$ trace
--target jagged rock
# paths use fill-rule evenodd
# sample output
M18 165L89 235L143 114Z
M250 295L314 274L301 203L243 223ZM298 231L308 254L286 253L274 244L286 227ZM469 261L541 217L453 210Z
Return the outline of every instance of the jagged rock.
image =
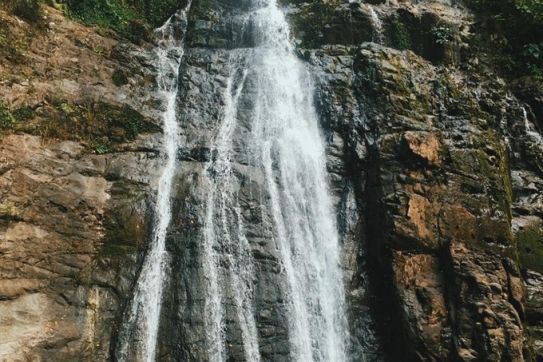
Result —
M383 45L374 44L376 29L367 4L334 2L282 1L293 26L299 54L315 77L315 98L325 139L328 169L342 244L353 359L371 361L520 360L543 356L541 275L530 269L539 264L518 265L539 252L526 242L526 232L540 223L543 211L542 176L543 144L537 136L541 121L541 98L537 87L522 83L515 88L525 107L513 96L505 82L466 64L461 55L467 43L472 16L465 8L442 1L370 2L384 23ZM137 45L120 42L66 19L51 8L49 18L55 23L54 32L42 32L31 39L29 26L0 11L2 26L31 45L23 52L9 52L0 45L0 98L19 117L14 127L0 136L0 360L108 360L152 229L154 200L161 164L160 103L154 92L154 69L150 44ZM215 157L212 146L222 115L223 97L232 63L254 45L248 21L241 16L251 5L250 1L195 0L191 11L177 102L181 137L173 194L173 216L166 243L171 259L165 294L159 342L160 360L205 360L204 293L205 276L199 266L201 234L209 185L205 181L206 163ZM233 160L244 221L257 269L255 297L262 358L267 360L288 361L288 331L281 310L280 266L271 231L265 225L270 216L258 198L266 182L261 172L250 167L242 140L249 127L250 97L241 98L239 114L240 132L235 135ZM229 326L228 352L232 360L244 360L240 332ZM442 44L436 44L435 25L449 28ZM111 76L118 71L128 78L116 86ZM225 313L229 323L237 318L231 305ZM255 90L249 80L246 93ZM396 30L406 30L401 39Z

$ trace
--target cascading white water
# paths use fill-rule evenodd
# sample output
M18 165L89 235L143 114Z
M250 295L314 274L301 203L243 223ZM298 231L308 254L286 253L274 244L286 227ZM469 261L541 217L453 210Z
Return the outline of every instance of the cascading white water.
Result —
M373 41L379 44L383 44L384 40L384 35L383 24L378 14L372 5L368 4L368 9L370 13L370 17L374 30Z
M530 121L528 115L526 108L522 107L524 122L526 132L535 142L538 146L543 147L543 136L538 132L537 132L535 128Z
M207 277L205 315L208 355L209 361L225 361L225 346L224 305L226 296L225 286L230 286L230 293L234 303L241 334L246 360L258 362L260 358L258 347L258 336L254 313L252 283L254 275L251 251L244 233L239 202L236 194L231 165L233 134L236 128L238 104L245 80L247 72L242 72L238 86L234 88L237 74L234 70L232 75L228 78L224 99L225 103L222 122L214 147L214 158L208 164L207 171L210 183L210 191L206 205L206 220L204 230L203 264L204 272ZM224 269L220 269L222 264L226 265Z
M287 20L274 0L253 0L253 11L245 19L252 24L256 46L252 51L244 52L245 62L236 61L225 91L223 117L207 172L210 188L207 203L202 260L207 283L206 290L205 320L208 360L221 362L227 359L225 329L225 306L228 297L233 301L247 361L260 361L257 329L253 300L254 271L250 247L245 234L232 167L233 157L233 140L238 122L238 105L246 77L251 76L256 87L250 95L254 108L250 118L251 136L243 141L252 167L261 170L267 180L265 187L269 197L264 207L270 209L275 239L280 256L285 300L283 307L288 321L291 359L297 361L347 361L348 328L345 317L344 289L340 264L340 248L331 198L328 189L324 145L318 127L318 119L313 102L313 89L310 75L300 60L295 56Z
M166 162L159 181L156 205L156 223L152 239L135 287L132 299L125 314L125 319L122 324L118 339L115 358L120 361L133 360L150 362L155 360L163 288L166 276L166 267L168 256L165 243L167 230L171 220L171 202L172 184L175 171L177 150L179 141L176 106L176 101L178 90L179 69L184 52L183 45L184 34L186 25L186 16L191 4L190 0L185 9L173 16L161 27L156 30L158 45L155 50L157 69L157 84L159 93L164 102L165 108L162 115L163 125L163 144Z
M345 361L347 357L348 331L346 320L345 296L340 259L340 249L334 211L328 186L324 145L318 126L318 119L313 100L314 90L309 72L295 55L294 48L290 40L290 30L286 19L275 0L253 0L261 8L255 12L254 25L257 46L254 52L253 64L257 87L250 145L253 166L263 169L266 178L275 233L285 280L285 306L289 324L289 338L292 359L298 361Z

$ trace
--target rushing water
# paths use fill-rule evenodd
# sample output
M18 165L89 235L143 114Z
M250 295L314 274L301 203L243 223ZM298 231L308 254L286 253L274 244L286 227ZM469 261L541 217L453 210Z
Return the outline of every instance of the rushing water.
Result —
M254 314L252 283L254 273L252 259L248 241L244 233L240 207L234 188L232 167L231 166L232 140L237 122L237 108L247 73L245 70L241 75L234 71L228 79L224 99L225 103L223 120L216 140L213 160L209 162L207 169L211 184L207 202L204 242L203 263L204 271L207 278L205 311L208 355L211 361L225 361L224 324L224 312L223 307L225 296L224 285L232 286L233 299L244 345L245 357L247 361L260 361L257 330ZM227 275L220 275L220 264L226 264ZM238 85L234 89L234 83L237 79ZM221 249L221 256L216 250Z
M186 24L186 15L190 7L190 0L186 8L170 18L162 27L156 30L158 44L155 50L157 69L157 80L158 90L165 106L162 116L164 135L163 144L166 162L159 181L156 205L156 223L152 239L135 287L132 299L125 314L125 318L120 331L115 356L118 361L142 361L149 362L155 360L162 297L166 276L166 266L168 258L165 243L167 230L171 220L171 201L172 185L176 162L176 154L179 142L176 106L176 101L178 90L178 83L179 67L184 53L183 46L183 41Z
M522 107L524 122L526 132L534 141L539 147L543 147L543 136L538 132L537 131L530 120L529 121L528 113L525 107Z
M228 81L225 94L224 116L214 147L215 156L208 166L208 176L212 185L208 197L203 252L203 266L207 277L206 326L209 361L226 361L224 305L229 286L234 286L233 297L246 358L250 362L260 360L257 330L252 294L253 267L249 244L244 234L239 205L232 181L232 140L235 132L238 103L248 72L257 88L253 90L250 138L244 140L251 166L262 171L266 180L266 208L270 209L275 242L280 255L285 301L282 307L287 318L291 359L297 361L346 361L348 337L338 235L330 193L327 184L327 176L323 141L318 126L318 118L313 102L313 88L309 72L295 55L286 18L274 0L253 0L254 10L248 16L256 45L253 51L247 52L242 75L236 67ZM220 265L226 265L227 275L223 275Z
M204 321L207 361L216 362L231 360L227 334L232 332L232 317L240 336L245 360L255 362L261 360L257 312L254 299L257 272L245 228L242 207L239 201L239 182L233 168L235 160L234 143L241 142L250 166L260 172L265 178L261 208L268 210L269 222L279 259L283 302L278 307L287 320L290 359L294 361L346 361L349 337L346 319L345 300L336 217L327 183L325 148L318 126L318 117L313 101L314 90L309 72L295 54L287 21L275 0L251 0L251 9L243 18L256 43L253 50L230 51L230 72L223 96L221 123L212 148L212 156L206 167L207 190L201 254L205 285ZM160 40L156 52L158 74L157 81L165 106L163 115L164 131L165 165L159 184L154 235L140 273L119 335L115 356L120 361L155 361L163 289L165 285L168 256L165 245L166 232L171 219L171 190L176 164L176 151L179 146L176 104L180 63L183 55L183 41L189 5L156 31ZM240 101L244 96L246 102L243 112L248 112L249 131L242 140L238 139ZM250 90L245 89L250 78Z
M264 169L281 260L288 290L286 303L292 358L298 361L342 361L346 359L347 328L345 320L344 292L340 262L340 250L334 212L327 184L327 175L323 141L319 131L317 114L313 102L313 88L309 72L295 55L286 18L277 5L275 0L268 0L263 8L256 14L256 27L258 48L254 59L258 86L251 142L256 156L255 163Z
M373 41L379 44L383 44L384 40L384 30L382 21L378 14L372 5L368 4L368 8L370 15L371 22L373 26Z

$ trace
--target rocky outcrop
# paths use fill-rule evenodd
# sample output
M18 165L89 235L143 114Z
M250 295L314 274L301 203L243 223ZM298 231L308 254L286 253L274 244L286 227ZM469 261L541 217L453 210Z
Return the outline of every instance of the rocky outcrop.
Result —
M139 256L146 244L157 171L159 142L156 106L151 96L153 73L143 50L119 43L108 35L100 35L94 30L67 20L56 10L48 8L45 28L39 29L1 11L0 89L2 106L10 109L12 124L2 124L0 150L0 340L0 359L7 361L40 360L107 360L112 322L117 320L133 282ZM112 77L115 72L126 74L127 84L120 87L114 85Z
M447 43L448 50L438 58L413 45L418 43L413 33L430 31L416 23L401 22L416 54L368 44L359 47L328 45L304 54L315 67L320 81L319 101L332 138L340 137L349 166L351 180L357 180L357 199L366 222L362 238L367 253L370 293L375 298L373 314L384 327L377 331L387 358L394 360L523 360L532 358L526 323L533 324L536 332L540 321L526 317L523 275L517 258L518 224L520 220L539 222L538 183L540 173L529 159L539 154L537 128L523 114L523 107L502 80L488 77L462 49L468 43L469 12L443 4L424 2L415 5L388 4L376 7L377 11L397 19L423 19L429 11L437 23L459 22ZM528 180L516 176L517 172L535 182L530 191L517 192L519 182L527 186ZM540 243L539 231L531 229L531 245ZM440 15L456 13L468 14L440 19ZM389 35L384 44L395 46ZM521 212L521 204L530 209Z
M328 167L342 241L353 360L501 360L522 361L543 356L541 305L542 297L542 179L541 96L528 79L509 85L480 64L469 46L473 15L461 5L442 1L343 2L339 1L282 1L292 23L299 53L315 76L315 98L327 144ZM38 31L14 17L0 11L0 100L9 123L1 123L0 169L0 360L108 360L153 226L154 193L161 165L159 103L154 95L151 45L134 46L103 32L68 21L59 12L48 8L46 26ZM203 306L205 275L201 272L200 246L205 215L206 167L220 122L226 83L239 56L254 46L245 14L251 2L194 0L190 13L185 53L181 68L179 99L181 138L175 182L172 223L166 240L171 259L159 341L160 360L205 360ZM260 198L265 183L261 172L250 167L243 146L243 131L234 138L233 166L251 249L257 266L255 296L261 353L266 360L288 361L287 327L281 311L280 265L267 223L271 219ZM228 329L230 359L244 360L240 333L235 326ZM241 96L239 113L240 130L250 129L244 110L251 107L249 96ZM227 320L235 320L233 308L226 309ZM251 94L254 87L249 80L243 93Z

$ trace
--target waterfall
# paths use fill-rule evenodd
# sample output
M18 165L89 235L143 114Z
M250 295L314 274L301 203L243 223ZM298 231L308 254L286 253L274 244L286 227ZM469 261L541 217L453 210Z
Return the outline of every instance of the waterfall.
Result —
M267 218L280 265L279 277L283 302L278 307L286 318L290 356L294 361L346 361L349 340L336 218L327 181L325 147L318 125L318 117L313 101L314 90L311 77L304 65L296 56L287 21L275 0L250 0L253 6L244 19L254 38L255 49L230 50L229 74L225 86L219 127L211 148L211 157L205 168L205 180L208 184L203 222L201 253L202 272L205 282L204 324L207 361L220 362L231 359L228 341L231 333L239 335L245 361L261 361L257 312L254 300L257 270L254 265L251 246L246 234L242 206L239 201L240 183L232 165L240 151L233 146L238 140L249 166L263 175L261 208L268 211ZM134 295L126 311L115 352L116 360L155 361L162 298L168 260L165 244L166 231L171 220L171 191L176 162L176 152L179 141L176 114L179 68L183 53L183 40L189 5L156 31L160 39L156 52L158 74L157 83L166 106L163 114L166 163L159 184L154 235L134 289ZM246 100L243 111L248 112L249 128L239 140L241 98ZM246 87L250 77L251 87Z
M285 17L274 0L253 0L253 9L248 16L256 46L252 51L242 51L244 61L236 59L225 89L223 116L206 174L211 187L207 197L202 260L206 281L205 323L207 338L207 354L210 361L224 361L228 359L226 348L225 304L234 304L246 361L260 361L257 327L253 299L254 269L250 246L246 237L232 169L233 155L232 141L236 133L239 100L247 77L252 77L251 110L250 136L239 141L245 144L250 166L262 172L266 180L264 187L268 196L261 207L269 209L274 237L280 260L284 302L281 306L287 318L291 359L297 361L347 361L348 328L346 323L343 278L340 263L340 249L334 211L328 186L324 145L318 126L318 118L313 102L313 87L309 72L295 55L295 50L290 40L290 30Z
M522 107L524 123L527 135L533 139L536 145L540 146L538 147L543 147L543 137L536 129L532 124L533 123L529 120L528 113L525 107Z
M370 19L373 26L373 42L380 44L383 44L384 40L384 35L383 24L379 16L375 10L373 6L368 4L367 6L370 14Z
M225 103L222 122L214 147L214 156L207 166L207 172L211 185L206 205L206 220L204 230L203 267L207 278L205 311L208 355L210 361L225 361L224 313L223 308L225 296L221 286L230 285L244 347L246 361L260 361L257 330L252 299L252 283L254 272L250 247L244 233L240 207L234 186L231 163L232 139L236 126L238 101L248 72L244 70L241 75L234 73L228 79L224 99ZM226 265L226 273L220 273L221 264ZM238 86L234 88L235 77L239 77Z
M346 354L348 340L342 271L340 264L340 248L336 223L336 217L327 183L327 174L323 140L318 127L318 118L313 101L314 92L311 77L304 65L295 55L294 48L290 40L290 30L286 19L275 0L261 1L262 8L258 10L255 19L255 28L257 43L254 59L257 88L251 143L254 157L253 163L263 169L266 177L277 243L286 284L285 306L289 323L289 338L292 359L298 361L343 361L347 359Z
M168 259L165 242L168 227L171 220L171 204L172 184L175 171L178 142L178 130L176 104L179 69L184 52L183 45L187 13L190 7L190 0L185 9L173 16L161 27L155 31L158 40L158 44L155 50L157 69L157 81L158 91L164 103L165 107L162 115L163 125L163 145L166 160L163 171L159 180L156 207L156 223L153 234L153 238L146 255L137 281L135 285L132 299L125 313L125 318L120 330L114 357L119 361L138 360L149 362L155 360L158 333L163 289L166 277L166 267Z

